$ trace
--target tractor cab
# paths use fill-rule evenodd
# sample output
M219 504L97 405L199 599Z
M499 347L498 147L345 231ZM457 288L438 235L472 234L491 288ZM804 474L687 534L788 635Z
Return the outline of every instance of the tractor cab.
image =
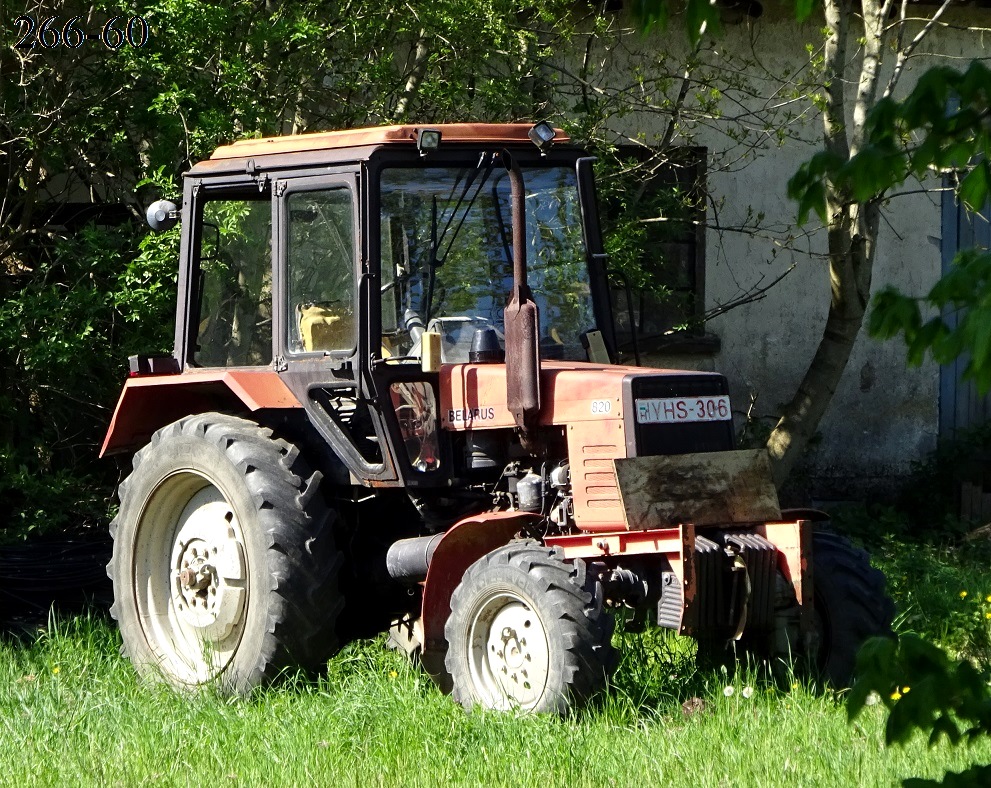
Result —
M506 360L506 305L514 286L514 242L522 247L525 285L532 303L535 359L609 362L613 341L590 158L549 125L449 124L429 128L393 127L238 142L222 148L186 175L180 287L186 306L177 324L176 361L180 372L273 368L342 462L339 471L361 483L422 488L460 486L471 476L470 445L440 433L442 400L438 374L442 364ZM514 216L513 175L522 183L521 210ZM510 346L509 369L518 363ZM159 214L177 216L174 205Z

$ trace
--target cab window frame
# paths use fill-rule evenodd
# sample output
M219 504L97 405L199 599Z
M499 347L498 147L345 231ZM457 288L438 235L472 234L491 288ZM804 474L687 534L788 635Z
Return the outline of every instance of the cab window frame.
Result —
M276 315L274 267L276 248L275 214L271 188L266 184L261 187L252 178L213 184L195 181L189 187L186 199L192 199L193 211L188 236L182 241L189 264L180 271L180 289L185 289L187 307L183 316L183 366L194 369L257 369L271 366L276 355L276 332L274 326ZM201 253L205 230L203 222L206 204L225 200L268 203L270 236L268 261L270 314L273 325L269 336L267 360L254 364L207 364L196 358L199 348L201 316L203 305L203 290L201 275Z
M360 204L356 173L349 170L325 175L285 179L276 182L276 198L274 202L277 229L276 264L278 268L276 302L277 337L278 345L287 360L297 361L328 359L343 363L356 357L360 343L362 308L359 287L361 268ZM292 346L291 322L297 319L294 306L290 302L292 291L290 284L290 228L291 214L290 201L293 196L306 193L326 192L340 189L346 190L349 196L352 214L351 308L354 322L350 346L345 348L301 350Z

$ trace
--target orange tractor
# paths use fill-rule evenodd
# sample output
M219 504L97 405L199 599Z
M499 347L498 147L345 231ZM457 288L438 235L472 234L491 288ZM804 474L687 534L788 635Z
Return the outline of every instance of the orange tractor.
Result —
M619 366L590 158L550 125L450 124L433 127L387 127L243 141L224 147L186 173L182 207L161 200L148 210L149 223L158 231L183 221L174 354L135 357L102 451L133 454L133 471L121 485L110 573L125 650L137 667L181 686L213 681L239 692L294 669L318 669L344 640L389 630L391 640L416 655L438 684L467 706L559 712L585 700L606 683L614 663L613 617L675 629L717 653L730 642L770 659L802 655L836 683L848 680L857 647L867 636L888 631L893 610L880 573L844 539L814 528L815 512L780 511L764 452L736 451L727 382L720 374Z

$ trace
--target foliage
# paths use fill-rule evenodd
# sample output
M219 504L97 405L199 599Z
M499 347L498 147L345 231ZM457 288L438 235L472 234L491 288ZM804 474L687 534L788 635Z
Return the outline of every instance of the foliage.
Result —
M963 71L941 66L925 72L904 100L886 96L873 107L866 122L864 147L847 159L825 150L805 163L789 184L789 194L798 201L801 218L812 211L825 216L827 182L840 191L848 200L875 201L908 179L948 175L960 201L975 212L985 205L991 192L991 126L987 123L991 109L991 68L976 60ZM991 257L985 251L965 250L958 254L949 270L922 299L885 287L875 296L869 327L871 334L884 340L903 334L910 364L921 364L927 353L938 363L945 364L965 353L969 354L963 377L972 378L982 394L991 389Z
M141 253L129 260L137 240L130 228L100 229L88 226L72 237L56 240L29 276L17 277L0 307L0 348L11 349L4 365L9 381L0 394L0 505L9 515L7 526L25 533L43 528L60 529L101 522L107 510L112 469L97 467L95 459L102 433L125 373L124 362L128 353L167 348L170 338L168 328L175 304L173 263L165 261L163 242L146 243Z
M720 13L717 5L706 0L686 0L684 6L685 30L691 43L696 44L703 35L717 35L720 27ZM631 11L643 29L648 31L655 27L663 28L667 25L671 12L669 0L634 0L631 5Z
M846 160L828 151L818 153L802 166L789 185L789 195L798 200L802 217L812 210L824 218L826 205L822 187L826 179L854 200L863 201L873 199L912 176L921 177L955 171L965 172L956 188L962 201L976 211L983 206L991 190L991 164L981 157L991 154L991 128L986 121L991 111L991 69L979 61L973 61L964 72L948 67L935 67L925 71L904 100L885 95L871 109L865 124L865 145Z
M847 701L848 714L851 721L860 715L869 702L880 700L889 711L885 727L885 744L907 744L917 730L927 735L931 747L945 736L953 745L991 735L991 691L986 673L982 673L967 659L952 660L940 649L916 635L906 634L896 639L876 638L866 643L858 656L858 679ZM958 773L948 772L941 782L909 778L903 784L909 788L937 785L958 786L984 786L991 775L991 766L974 765Z
M880 339L888 339L902 334L907 347L908 364L921 365L927 353L939 364L947 364L966 353L967 361L963 371L963 378L973 380L980 393L985 394L991 389L991 254L979 249L965 249L956 255L950 268L922 299L907 296L888 286L875 296L869 326L871 334ZM935 315L923 321L922 307Z
M660 328L666 331L688 327L693 317L693 306L682 292L677 294L671 284L684 285L683 262L668 255L672 244L694 236L696 223L705 214L705 206L694 177L698 163L697 152L691 149L653 150L645 146L636 150L641 155L631 156L629 150L603 144L596 151L599 156L596 172L606 251L615 288L629 288L639 304L633 307L639 312L650 311L654 317L645 320L644 314L636 314L640 337L649 336ZM616 310L621 336L630 328L627 304L623 299Z
M856 533L874 547L875 557L888 578L888 588L900 608L896 622L899 638L867 641L858 658L858 679L846 703L851 721L875 714L864 709L878 703L889 712L885 728L885 743L909 745L917 731L927 735L932 748L944 737L951 745L974 742L991 735L991 683L991 587L986 570L991 557L991 545L984 534L961 541L960 536L968 524L955 522L949 517L929 525L911 520L911 501L903 501L904 511L889 507L872 507L870 512L841 512L832 520L839 528ZM958 772L948 770L940 781L906 778L905 786L947 785L986 786L991 766L972 765ZM920 476L926 485L925 467ZM971 760L973 745L965 757ZM952 454L938 458L941 463Z
M342 2L260 3L242 0L205 4L188 0L142 0L127 10L146 19L151 33L145 46L110 50L100 42L17 49L17 15L64 21L77 14L79 29L100 31L110 14L96 3L27 0L3 5L4 40L0 50L0 386L0 508L10 512L3 526L21 532L103 520L117 472L112 463L98 463L95 456L122 382L126 355L171 350L179 230L155 237L142 226L143 206L159 195L177 199L181 173L221 143L242 137L383 122L507 119L543 115L537 65L552 39L568 35L573 23L564 3L520 3L507 0L445 0L416 10L357 0Z

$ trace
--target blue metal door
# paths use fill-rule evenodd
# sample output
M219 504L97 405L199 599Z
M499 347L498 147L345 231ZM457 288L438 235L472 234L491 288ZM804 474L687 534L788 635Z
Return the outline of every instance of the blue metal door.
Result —
M940 367L939 439L954 439L960 430L982 425L991 418L991 396L979 394L975 385L961 376L970 356L962 355L955 362ZM946 274L957 251L974 247L991 248L991 207L987 206L979 213L971 212L957 201L951 182L947 179L942 199L942 271ZM978 478L961 480L960 488L960 516L985 521L991 518L991 486L987 482L990 474L986 471ZM952 327L956 325L959 315L948 310L942 317Z

